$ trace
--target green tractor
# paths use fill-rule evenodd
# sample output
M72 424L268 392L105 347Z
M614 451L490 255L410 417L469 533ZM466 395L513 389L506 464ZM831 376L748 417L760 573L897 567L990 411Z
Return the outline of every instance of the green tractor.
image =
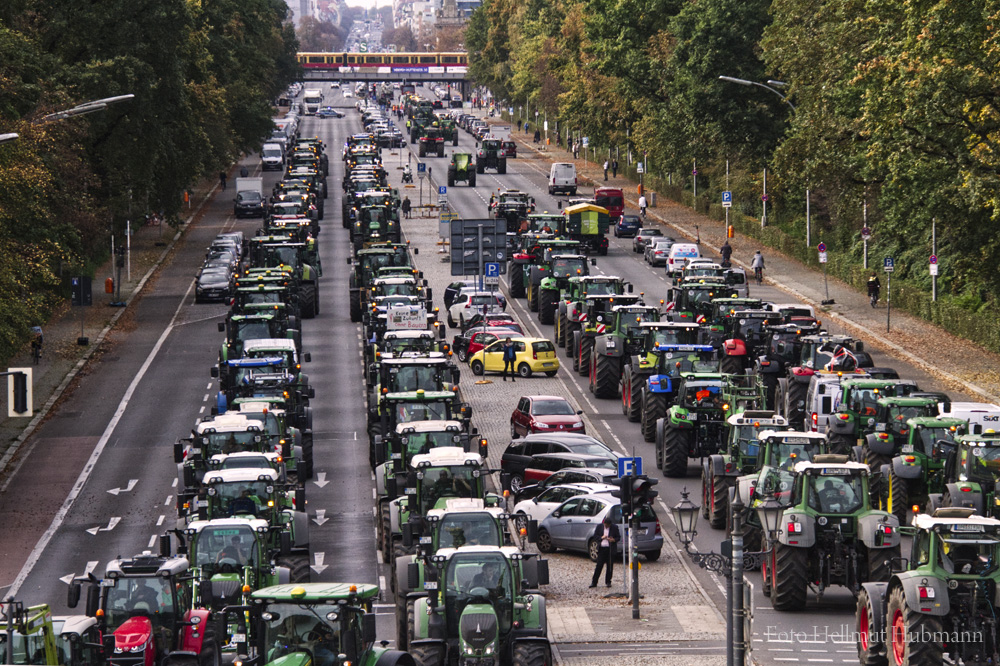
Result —
M727 378L734 377L715 373L691 373L682 376L676 390L674 403L668 410L666 416L656 421L655 438L655 454L658 468L668 477L686 477L689 458L703 458L719 451L725 440L725 421L730 405L726 403Z
M6 599L0 619L0 651L4 665L86 666L108 663L97 620L93 617L83 616L52 616L49 605L43 604L27 607L12 599Z
M318 255L314 244L287 241L277 236L266 236L249 239L249 257L253 269L262 269L280 267L289 267L298 299L302 318L313 318L319 314L319 292L318 279L321 273L318 264ZM253 275L255 270L249 270L248 274Z
M603 275L583 275L570 277L563 289L559 300L555 320L555 341L558 346L570 348L574 330L580 329L580 324L585 318L585 300L590 296L621 296L632 291L632 285L623 281L620 277Z
M502 142L499 138L488 136L481 141L477 154L476 165L476 171L481 174L485 172L485 169L495 169L498 174L505 174L507 169L507 161L502 148Z
M589 264L586 255L559 254L550 256L547 266L541 265L532 268L532 285L535 279L534 271L539 271L537 305L539 323L544 324L554 324L560 301L569 284L570 279L584 277L589 274L589 265L596 265L596 261L592 258Z
M531 278L531 268L543 261L546 253L578 253L579 242L556 239L549 234L539 233L526 233L518 237L519 245L511 254L511 263L509 272L509 284L512 298L521 298L527 296ZM537 311L537 296L535 308Z
M562 256L573 257L580 257L578 244L573 241L571 246L566 246L567 241L555 240L541 240L537 243L542 247L540 255L524 267L523 283L528 304L528 309L533 312L538 312L540 308L541 281L550 275L556 257ZM576 263L579 268L579 261L568 260L572 263ZM518 264L516 256L514 262ZM583 270L588 271L585 266Z
M367 308L371 284L379 275L380 269L391 267L412 267L413 263L408 246L403 244L394 244L382 246L371 246L355 252L354 256L346 259L353 268L349 280L349 305L351 321L356 323L361 321L364 312ZM413 249L413 255L418 254L418 249Z
M561 225L560 233L566 237L580 241L582 246L591 254L607 255L609 245L607 233L611 225L608 209L589 203L582 203L564 208L564 219Z
M768 460L767 452L761 457L761 448L766 446L765 432L770 435L777 431L785 431L788 426L787 421L781 416L771 411L759 410L748 410L731 416L727 419L728 437L726 444L720 452L703 459L701 466L702 494L702 514L715 529L725 528L729 510L729 489L735 487L738 477L752 474L760 469L764 460Z
M997 488L997 481L1000 475L1000 434L991 430L984 432L975 424L972 433L955 436L955 448L944 446L939 448L939 455L945 458L944 479L944 491L940 494L931 494L928 501L928 508L933 511L939 507L964 507L974 509L977 514L983 516L1000 517L1000 495Z
M891 461L880 470L880 498L882 507L897 517L901 524L906 524L910 516L929 506L930 496L942 494L946 490L945 477L946 461L956 449L956 438L965 434L969 425L964 419L919 417L910 419L906 422L907 438Z
M768 492L791 493L788 507L783 510L776 535L762 566L763 590L776 610L801 610L806 606L809 587L814 587L819 595L830 585L843 585L856 595L864 582L886 582L891 576L893 562L900 559L900 534L898 521L889 513L873 509L869 504L868 469L864 464L847 461L846 456L825 454L815 456L812 462L799 462L792 467L790 483L782 479L778 487L759 487L754 491L762 497Z
M447 420L455 420L460 422L464 432L471 432L471 407L467 403L459 402L457 393L449 390L429 391L422 389L382 393L379 403L377 418L369 419L368 428L370 448L370 461L373 468L382 461L377 460L376 455L380 455L381 446L376 447L375 438L384 434L393 432L398 424L416 421Z
M919 390L915 382L911 380L888 380L861 376L842 380L839 385L838 394L834 396L834 404L837 408L833 416L829 419L826 432L832 453L844 454L849 452L865 434L875 429L875 419L879 398L905 397Z
M476 166L473 159L473 155L466 153L454 153L448 168L447 181L449 187L454 186L456 182L467 182L470 187L476 187Z
M671 303L671 313L678 316L682 316L686 319L694 320L708 316L710 312L710 304L714 299L732 296L731 292L723 281L707 280L700 280L695 283L687 283L682 286L672 288L668 290L668 299Z
M548 562L523 553L514 547L470 546L440 549L430 558L409 563L406 568L397 570L397 593L406 595L407 648L419 666L443 666L447 664L509 664L513 666L542 666L553 663L546 619L545 598L537 588L548 583Z
M248 605L229 608L233 612L249 617L249 630L238 637L237 648L240 663L264 666L352 665L357 666L414 666L414 659L404 651L387 649L385 640L377 644L375 604L381 595L378 586L369 584L325 583L293 584L263 588L252 593Z
M937 417L939 412L939 397L920 397L919 392L905 397L883 397L876 400L872 415L865 419L864 429L859 432L859 440L864 443L854 445L851 451L854 459L868 464L873 475L878 474L899 451L899 447L908 441L909 429L907 424L910 419L922 417L931 418Z
M971 509L943 508L932 513L915 516L912 528L905 528L912 536L911 554L905 570L896 570L885 582L864 582L856 599L856 629L858 656L863 666L937 665L947 663L985 666L996 663L999 641L993 594L1000 584L1000 521L973 515Z
M637 305L614 306L608 316L598 316L597 330L590 348L581 345L580 353L580 368L588 367L589 373L589 390L598 398L617 398L624 365L640 352L644 337L643 323L660 321L661 315L659 309L653 306ZM583 337L581 344L585 343L589 340Z
M422 390L428 392L451 392L455 396L453 408L456 412L461 406L459 391L460 369L443 353L426 356L408 356L397 358L383 358L378 360L367 370L368 418L370 423L377 423L385 406L385 396ZM385 459L376 459L376 464L381 464Z
M589 352L593 347L593 339L607 329L604 322L611 317L611 312L615 306L645 305L641 294L605 295L589 295L567 310L566 355L573 359L573 370L581 375L586 376L589 371ZM585 347L588 355L584 364L580 363L581 353ZM569 321L576 318L575 322Z
M301 347L301 330L287 328L288 321L273 314L260 314L247 315L227 315L225 322L218 322L218 331L226 333L226 339L220 347L219 358L219 365L223 365L232 359L240 359L243 355L244 343L251 340L278 338L288 338L294 340L297 348Z
M454 120L449 116L437 116L437 121L445 142L449 142L452 146L457 146L459 142L459 137L458 128Z
M351 239L354 250L358 251L370 243L392 242L396 243L401 241L401 230L399 221L386 214L385 208L379 206L364 206L358 210L351 232Z
M694 324L666 321L645 323L641 325L641 343L636 353L631 356L623 367L621 385L622 411L629 421L642 422L644 437L650 437L645 441L651 441L656 420L664 415L673 389L673 384L682 372L718 372L717 355L711 347L697 346L700 327ZM647 407L645 401L651 401Z

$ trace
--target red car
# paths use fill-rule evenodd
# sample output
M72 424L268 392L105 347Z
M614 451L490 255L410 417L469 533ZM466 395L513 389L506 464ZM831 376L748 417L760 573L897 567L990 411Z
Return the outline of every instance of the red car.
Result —
M585 426L581 416L583 412L574 408L565 398L558 396L534 395L520 398L517 407L512 413L510 421L512 439L534 433L566 432L585 433Z
M517 337L525 335L518 325L508 321L507 325L483 328L478 326L454 337L452 348L460 362L465 363L471 355L500 339L507 337Z

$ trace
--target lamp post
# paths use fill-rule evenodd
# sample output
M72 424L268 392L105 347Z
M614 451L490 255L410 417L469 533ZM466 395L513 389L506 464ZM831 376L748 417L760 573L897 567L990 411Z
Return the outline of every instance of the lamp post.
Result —
M106 109L109 104L128 100L134 98L134 94L126 94L85 102L71 108L60 111L44 116L35 122L36 124L49 121L62 120L67 118L90 113Z
M743 517L745 507L738 493L732 502L732 538L723 542L722 553L702 553L690 550L690 545L697 534L696 527L700 507L689 501L686 486L681 493L681 501L670 510L678 527L676 534L681 540L687 554L695 564L714 573L723 575L727 578L726 620L727 666L743 666L745 659L744 619L746 611L743 605L743 577L744 567L757 567L767 551L746 553L743 549L744 523ZM775 532L780 512L782 507L772 496L756 507L763 528L769 536Z
M17 133L5 133L0 135L0 144L10 143L17 140L19 136Z
M745 86L755 86L763 88L775 94L779 97L795 112L795 107L785 96L772 85L776 85L780 87L788 85L783 82L771 80L768 81L769 85L763 83L727 76L718 76L720 80Z

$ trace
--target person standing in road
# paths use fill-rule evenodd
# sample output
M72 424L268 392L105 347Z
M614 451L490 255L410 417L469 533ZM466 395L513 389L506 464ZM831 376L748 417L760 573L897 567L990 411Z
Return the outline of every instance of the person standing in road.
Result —
M728 240L726 240L720 249L720 252L722 260L722 267L727 268L731 266L731 262L732 248L728 242Z
M240 176L244 178L248 177L249 175L249 171L246 165L242 165L240 171Z
M618 163L617 159L613 159L611 163L612 171L612 177L615 178L617 177L618 165Z
M609 160L605 160L603 166L603 170L604 182L608 181Z
M222 190L226 190L227 186L227 175L224 171L220 171L219 178L220 186Z
M610 588L613 575L613 568L617 542L621 539L619 527L611 522L610 514L604 518L603 523L596 528L593 538L599 540L597 559L590 588L596 587L602 570L606 565L605 582L606 586Z
M503 347L503 356L504 366L502 374L503 381L507 381L508 367L509 369L512 382L516 381L515 371L516 351L513 343L509 336L505 340Z
M401 206L405 219L410 219L411 203L407 195L402 202Z

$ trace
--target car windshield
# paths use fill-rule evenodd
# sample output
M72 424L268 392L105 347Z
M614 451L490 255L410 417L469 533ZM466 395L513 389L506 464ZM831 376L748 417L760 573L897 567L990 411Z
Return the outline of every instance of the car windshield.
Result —
M257 203L261 201L262 197L260 193L253 191L244 191L238 193L237 197L240 202L249 203Z
M573 415L576 413L572 406L565 400L534 400L531 404L531 409L530 413L533 415Z
M855 512L863 506L863 496L862 479L860 475L842 475L810 474L806 481L808 485L808 505L815 510L824 514L847 514Z
M595 201L596 205L606 208L622 208L624 204L622 196L616 195L606 196L602 195L595 197Z
M647 505L642 505L635 513L640 523L654 523L658 520L653 508ZM614 524L621 524L622 520L621 504L613 505L609 514Z
M437 530L439 536L437 548L456 548L467 545L504 546L497 522L490 514L483 512L469 513L456 513L446 514L441 520Z
M353 663L358 653L358 637L352 625L351 615L356 612L343 605L333 604L300 604L271 603L266 609L262 643L267 650L266 661L270 663L279 663L293 659L297 660L305 655L304 663L323 664L339 663L336 656L343 654ZM293 653L299 654L284 660L280 658Z
M206 567L211 571L217 571L227 564L234 570L248 565L252 566L256 563L257 553L255 534L249 524L245 525L207 526L198 533L187 558L197 566Z
M280 149L271 148L263 149L262 156L270 158L281 158L282 154Z

